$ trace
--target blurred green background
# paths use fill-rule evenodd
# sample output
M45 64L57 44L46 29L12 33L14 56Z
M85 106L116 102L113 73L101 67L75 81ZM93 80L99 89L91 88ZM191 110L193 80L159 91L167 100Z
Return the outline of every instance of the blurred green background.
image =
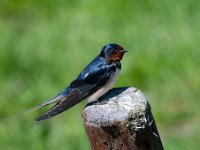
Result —
M200 10L200 1L196 0L183 0L179 1L171 0L126 0L106 1L98 0L94 1L86 0L60 0L54 1L42 0L38 1L32 0L0 0L0 7L0 118L11 115L36 105L47 99L52 97L69 84L79 73L100 51L103 45L112 42L119 43L130 51L125 56L122 62L122 71L115 87L126 86L134 86L142 90L148 98L165 148L167 150L189 150L200 149L200 94L199 90L200 86ZM91 149L84 130L80 113L87 102L83 102L68 111L56 117L41 123L34 122L34 118L46 110L47 108L37 111L22 117L5 120L0 120L0 149L5 150L42 150L44 149L53 150L57 149L62 150L84 150Z

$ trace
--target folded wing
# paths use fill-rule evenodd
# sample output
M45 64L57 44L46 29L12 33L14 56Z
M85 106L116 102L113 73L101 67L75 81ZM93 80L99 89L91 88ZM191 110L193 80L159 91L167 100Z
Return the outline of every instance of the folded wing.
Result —
M102 67L98 69L88 73L88 74L84 76L84 75L81 76L72 82L68 88L68 92L67 94L63 93L63 95L65 95L63 99L58 102L57 103L56 105L51 108L45 113L37 118L36 117L36 121L41 121L52 117L70 108L89 96L100 88L114 75L116 68L112 65L106 67Z

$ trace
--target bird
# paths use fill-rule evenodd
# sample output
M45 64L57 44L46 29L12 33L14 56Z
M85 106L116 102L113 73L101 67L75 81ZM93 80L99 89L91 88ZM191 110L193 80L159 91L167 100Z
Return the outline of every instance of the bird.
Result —
M63 112L72 107L80 102L85 99L87 99L87 103L91 103L97 101L99 97L100 97L107 93L112 87L116 81L117 78L121 69L121 64L120 62L127 51L121 46L117 44L113 43L106 45L102 48L100 53L83 69L76 79L71 82L64 90L59 93L54 97L44 102L28 111L29 112L54 103L56 104L52 107L46 112L42 114L34 120L39 121L43 121L47 119L55 116Z

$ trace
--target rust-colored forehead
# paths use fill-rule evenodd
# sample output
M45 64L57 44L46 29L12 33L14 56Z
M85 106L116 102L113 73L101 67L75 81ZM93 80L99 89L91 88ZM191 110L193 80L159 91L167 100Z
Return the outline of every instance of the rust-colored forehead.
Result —
M125 49L121 46L119 45L118 44L117 49L122 50L123 50Z

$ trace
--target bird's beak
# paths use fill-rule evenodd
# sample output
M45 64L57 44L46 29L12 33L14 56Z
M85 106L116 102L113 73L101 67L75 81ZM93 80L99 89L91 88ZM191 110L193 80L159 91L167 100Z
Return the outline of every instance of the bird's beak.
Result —
M124 54L125 53L129 51L125 50L120 50L120 52Z

